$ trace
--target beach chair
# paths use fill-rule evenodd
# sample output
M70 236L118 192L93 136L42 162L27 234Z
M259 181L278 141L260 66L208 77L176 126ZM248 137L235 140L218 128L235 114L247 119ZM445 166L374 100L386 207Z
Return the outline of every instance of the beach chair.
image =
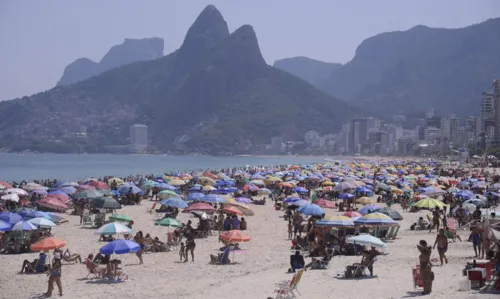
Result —
M301 294L298 290L298 284L299 284L304 271L305 270L301 269L295 274L294 275L291 281L287 281L280 283L278 283L279 288L275 291L277 294L275 298L278 299L296 298L296 292L299 296Z
M87 273L86 280L92 274L94 277L95 278L99 277L99 273L97 271L98 263L94 263L93 261L86 258L84 264L85 262L86 268L88 271L88 275Z
M98 228L104 225L105 223L105 214L102 214L98 213L100 214L95 214L94 221L94 227Z
M400 228L399 224L398 226L396 226L393 232L393 234L391 238L392 239L396 239L398 232Z
M82 217L83 219L82 224L83 226L88 225L92 226L92 219L89 213L87 212L85 212Z
M222 254L218 254L217 258L213 259L212 258L210 263L216 265L225 265L230 263L229 256L230 252L230 248L229 246L225 248Z
M416 265L416 267L414 268L412 268L412 276L414 288L415 292L416 291L422 288L423 288L423 282L420 275L420 265Z
M374 264L377 259L376 257L367 265L357 264L353 265L355 266L354 273L361 273L363 277L364 276L367 276L366 271L366 269ZM359 271L361 272L358 272Z
M394 232L395 234L396 227L390 227L388 231L385 235L384 239L388 240L393 238L394 236Z

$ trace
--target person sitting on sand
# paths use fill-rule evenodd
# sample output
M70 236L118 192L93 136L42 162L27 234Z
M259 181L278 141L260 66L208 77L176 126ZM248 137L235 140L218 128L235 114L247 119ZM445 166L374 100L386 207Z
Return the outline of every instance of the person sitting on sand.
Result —
M82 260L80 255L78 254L71 254L69 251L69 249L65 249L67 250L63 252L61 249L55 249L54 252L59 252L61 255L62 260L63 260L66 262L70 262L70 263L74 262L78 260L79 263L82 263Z
M24 260L22 266L20 273L28 273L39 272L43 272L45 267L45 263L47 256L45 253L41 252L38 259L36 259L31 262L28 260Z
M323 240L320 240L317 247L313 249L309 255L311 257L323 257L328 255L327 248Z
M435 249L437 244L439 256L441 264L441 267L443 264L443 259L445 260L447 265L448 261L447 258L445 254L448 248L448 239L444 232L444 229L440 229L435 241L433 248L434 249Z
M153 241L152 248L152 252L160 252L164 251L166 247L165 248L165 243L160 241L158 237L155 237Z
M287 271L290 272L294 273L296 269L302 269L305 267L305 263L303 255L300 254L300 251L297 250L294 255L290 255L290 262L291 268Z

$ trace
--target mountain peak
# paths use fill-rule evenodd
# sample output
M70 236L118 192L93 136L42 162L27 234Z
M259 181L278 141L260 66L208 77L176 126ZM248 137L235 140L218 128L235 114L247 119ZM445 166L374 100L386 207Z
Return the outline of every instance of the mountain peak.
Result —
M229 30L227 24L219 10L218 11L214 5L208 5L200 14L188 31L181 48L194 48L199 47L203 48L210 47L223 40L229 36Z

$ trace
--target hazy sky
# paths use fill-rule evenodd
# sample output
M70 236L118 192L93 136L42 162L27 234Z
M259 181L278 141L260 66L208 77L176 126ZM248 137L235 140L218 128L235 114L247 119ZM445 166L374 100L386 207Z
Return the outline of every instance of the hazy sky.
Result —
M152 0L138 1L116 0L55 0L37 1L1 0L0 5L0 101L31 94L52 88L60 78L66 65L78 58L87 57L95 61L99 61L111 46L121 43L124 38L162 37L165 41L165 54L177 49L180 45L188 28L206 5L213 4L220 10L232 31L245 23L254 26L264 58L271 64L277 59L295 56L305 56L331 62L346 62L353 58L355 49L363 39L382 32L404 30L419 24L435 27L455 28L462 27L500 16L500 0L352 0L348 1L332 0L214 0L210 1L196 0Z

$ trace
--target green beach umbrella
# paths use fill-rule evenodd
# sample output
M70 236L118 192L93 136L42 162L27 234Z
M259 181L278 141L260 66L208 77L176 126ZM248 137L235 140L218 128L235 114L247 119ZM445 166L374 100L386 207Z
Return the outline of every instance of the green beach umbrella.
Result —
M126 222L130 222L132 220L129 216L121 214L113 214L108 218L113 221Z
M171 227L182 227L183 225L182 223L175 219L171 218L164 218L160 220L158 220L155 224L157 225Z
M74 196L77 198L87 198L91 199L96 198L100 198L104 196L105 195L100 192L96 190L91 189L87 190L84 190L80 192L79 192Z

